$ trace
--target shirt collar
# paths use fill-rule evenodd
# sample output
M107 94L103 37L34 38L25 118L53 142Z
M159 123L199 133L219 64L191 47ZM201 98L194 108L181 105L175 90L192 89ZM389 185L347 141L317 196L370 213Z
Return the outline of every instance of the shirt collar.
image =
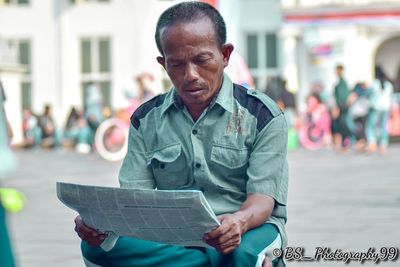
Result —
M176 93L176 89L174 88L172 88L167 94L164 102L162 107L161 114L163 115L170 107L174 106L178 109L182 109L183 108L183 104L181 99L180 99Z
M215 101L216 104L218 104L227 111L232 113L233 111L233 102L234 104L233 97L233 84L230 78L224 73L223 82L220 90Z
M216 97L210 104L211 107L214 103L219 105L223 108L229 112L233 113L233 84L230 78L224 73L223 82L221 88L218 93ZM162 109L162 115L172 106L174 106L178 109L183 109L184 105L181 99L177 94L175 88L172 88L170 92L167 93Z

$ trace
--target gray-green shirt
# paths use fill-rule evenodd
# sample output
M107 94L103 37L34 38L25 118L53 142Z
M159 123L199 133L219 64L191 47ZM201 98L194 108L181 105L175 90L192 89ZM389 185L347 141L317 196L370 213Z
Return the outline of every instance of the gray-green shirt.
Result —
M287 124L282 112L272 100L262 93L246 89L233 83L225 74L221 89L216 97L195 123L174 89L147 102L138 109L131 118L128 151L120 171L119 178L121 187L137 188L178 189L193 189L202 191L216 214L233 213L240 209L248 194L257 193L272 196L276 202L272 215L268 221L278 226L285 247L287 243L285 231L288 177L287 156Z

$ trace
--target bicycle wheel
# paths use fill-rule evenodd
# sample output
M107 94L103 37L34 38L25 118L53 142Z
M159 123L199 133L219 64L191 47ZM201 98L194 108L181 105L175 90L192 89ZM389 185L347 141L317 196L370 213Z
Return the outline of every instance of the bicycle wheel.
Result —
M320 149L323 145L324 136L326 133L318 127L317 126L317 125L313 123L309 123L305 125L300 129L299 138L300 142L303 147L310 150L315 150Z
M99 155L104 159L110 161L118 161L123 159L127 151L128 139L128 128L124 122L120 120L115 118L111 118L106 120L100 124L96 131L95 136L95 147Z

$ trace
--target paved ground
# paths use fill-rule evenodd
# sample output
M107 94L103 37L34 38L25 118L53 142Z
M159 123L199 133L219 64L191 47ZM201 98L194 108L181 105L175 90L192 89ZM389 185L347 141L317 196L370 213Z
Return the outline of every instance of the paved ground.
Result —
M289 218L287 227L290 245L305 248L305 255L312 256L315 252L315 247L329 247L333 250L366 252L369 247L379 248L395 246L400 247L400 145L393 145L386 156L350 154L344 155L325 150L315 152L300 150L289 153L290 175L289 204L288 208ZM76 267L83 266L80 256L79 241L73 230L74 213L59 202L56 197L55 184L56 180L101 185L117 185L117 175L120 163L111 163L103 161L96 155L81 155L73 152L30 150L16 152L19 162L19 168L5 184L17 188L25 193L28 199L27 207L20 213L10 216L10 221L14 244L20 267ZM288 267L346 266L340 262L300 262L292 261ZM400 266L400 260L378 264L380 266ZM350 266L362 266L353 262ZM363 266L373 266L369 262Z

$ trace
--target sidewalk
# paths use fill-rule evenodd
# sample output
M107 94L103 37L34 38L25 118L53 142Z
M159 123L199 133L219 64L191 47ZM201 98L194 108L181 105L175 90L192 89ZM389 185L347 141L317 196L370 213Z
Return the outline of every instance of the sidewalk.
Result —
M400 232L398 228L400 217L400 145L396 144L390 147L387 156L354 154L342 155L329 150L313 151L298 150L289 153L290 179L288 207L288 221L287 228L290 246L305 248L305 255L312 256L315 252L315 247L328 247L332 250L355 251L366 252L370 246L378 249L383 246L400 246ZM84 266L80 256L79 239L75 234L73 220L76 214L57 200L54 183L58 180L88 184L118 186L117 177L120 164L107 162L94 155L81 155L73 152L32 150L16 151L19 162L19 169L3 185L18 188L28 197L27 207L20 213L11 216L9 221L11 225L15 251L21 267L77 267ZM292 261L288 267L348 266L341 262L300 262ZM400 260L390 263L380 263L379 266L400 266ZM351 266L362 266L358 263L351 263ZM363 266L376 266L367 262Z

